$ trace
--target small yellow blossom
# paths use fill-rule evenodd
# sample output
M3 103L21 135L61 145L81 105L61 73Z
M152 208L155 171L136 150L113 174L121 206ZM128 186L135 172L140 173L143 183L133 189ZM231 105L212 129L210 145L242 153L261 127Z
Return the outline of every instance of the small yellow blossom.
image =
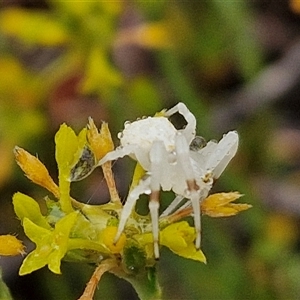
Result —
M87 139L92 150L96 157L98 161L106 155L104 154L106 154L114 149L114 145L111 136L108 126L108 124L103 122L101 126L100 133L94 123L93 119L89 118L88 128L87 133Z
M166 245L171 249L175 251L178 251L182 249L182 248L186 248L188 244L193 242L195 238L195 235L194 228L189 226L187 222L181 222L177 223L174 223L162 230L161 235L160 241L162 245Z
M97 161L103 158L106 154L114 149L114 145L111 136L108 126L108 124L103 122L101 126L100 133L94 123L93 119L89 118L88 128L87 133L87 138L90 147L95 156ZM102 165L103 174L107 183L107 184L111 198L111 202L121 205L121 203L115 183L114 178L111 167L112 165L110 160Z
M36 249L33 251L25 258L19 271L19 274L22 275L28 274L45 266L48 265L49 269L54 273L59 274L61 273L60 268L61 260L65 255L68 249L68 243L70 232L76 221L77 217L77 212L74 212L67 215L61 219L57 222L53 231L39 226L35 224L30 220L28 218L24 218L23 224L24 230L26 234L36 245Z
M13 256L21 254L21 255L25 254L24 247L25 249L25 247L21 241L16 238L16 236L12 235L0 235L0 255L5 256Z
M168 247L171 251L180 256L191 259L206 263L206 259L205 256L201 250L197 250L194 243L196 237L195 233L195 229L189 225L185 220L181 222L173 223L160 231L160 245ZM147 233L143 234L134 235L134 239L138 241L142 245L144 245L148 256L149 257L153 256L153 237L152 233ZM150 245L152 247L147 247Z
M252 207L251 205L242 203L230 203L238 199L242 196L239 192L230 192L228 193L219 193L213 194L207 197L201 204L201 212L203 215L207 215L211 217L226 217L233 216L237 214L242 211L246 210ZM175 222L185 217L190 216L193 212L192 206L185 209L179 210L172 214L167 217L166 218L169 223Z
M206 198L201 204L201 209L202 213L210 216L211 217L226 217L235 215L240 212L248 209L252 207L252 206L248 204L238 203L230 203L238 199L242 196L239 192L230 192L228 193L219 193L213 194Z
M160 237L160 241L161 245L165 245L167 247L172 251L178 255L187 258L195 260L206 263L206 259L202 251L195 248L194 242L196 237L195 233L195 229L189 225L186 221L181 221L183 222L174 223L168 226L161 231Z
M117 231L117 227L113 226L108 226L110 227L106 227L100 234L100 238L108 249L114 254L119 253L121 252L124 246L126 241L126 237L124 233L121 234L120 239L116 242L118 243L114 243L114 239L116 235Z
M59 197L59 191L57 186L52 179L49 174L47 169L41 161L36 157L32 155L20 147L16 146L14 150L15 157L18 164L24 172L27 177L33 182L45 188L52 193L57 197Z

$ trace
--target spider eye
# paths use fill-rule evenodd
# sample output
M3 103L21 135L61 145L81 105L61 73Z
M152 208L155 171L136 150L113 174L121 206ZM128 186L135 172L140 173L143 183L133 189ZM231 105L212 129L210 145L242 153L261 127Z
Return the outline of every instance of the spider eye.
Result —
M72 168L70 176L70 181L72 182L81 180L88 176L93 170L95 166L96 162L95 156L89 147L85 146L85 147L82 152L81 156L79 160L73 168Z
M207 143L206 144L206 140L202 137L200 136L196 136L192 141L193 142L191 142L189 147L191 151L197 151L205 147Z

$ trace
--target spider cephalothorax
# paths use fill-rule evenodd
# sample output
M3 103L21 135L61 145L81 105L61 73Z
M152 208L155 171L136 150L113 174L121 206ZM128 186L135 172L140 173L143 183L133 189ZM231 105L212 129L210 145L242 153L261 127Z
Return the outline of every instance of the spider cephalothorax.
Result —
M186 198L193 207L196 236L195 246L200 249L201 231L201 219L200 202L206 198L212 186L214 179L218 178L237 151L238 143L238 136L236 132L232 131L223 136L219 143L211 141L204 145L202 139L196 136L196 121L195 117L182 102L178 104L160 116L150 117L138 120L131 123L126 122L124 130L119 134L120 146L100 160L99 165L128 155L137 161L146 172L147 176L143 177L138 184L129 193L120 217L119 225L115 240L118 240L135 205L141 194L150 194L149 207L152 223L152 228L154 244L154 257L159 258L159 224L158 219L159 203L159 191L173 191L177 196L171 205L163 214L167 214L179 205L182 199ZM185 119L187 124L183 129L177 130L167 118L176 113L181 114Z

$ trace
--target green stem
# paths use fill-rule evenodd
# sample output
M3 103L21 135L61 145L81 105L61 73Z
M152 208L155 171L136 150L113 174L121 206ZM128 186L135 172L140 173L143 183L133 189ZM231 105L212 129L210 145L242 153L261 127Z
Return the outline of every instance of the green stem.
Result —
M3 283L2 277L2 273L0 268L0 299L11 300L12 300L12 298L8 288L4 282Z
M117 276L126 280L131 283L138 295L141 300L158 300L162 299L162 291L157 279L157 275L155 267L150 267L146 269L146 271L135 276L131 276L125 273L121 272L120 274L119 269L116 269L109 271Z
M108 253L108 250L101 245L101 244L88 240L77 238L75 239L69 239L68 244L68 250L79 249L84 249L93 250L97 251L101 253Z
M70 192L70 182L67 180L60 174L59 179L60 200L60 203L62 211L66 213L70 213L70 212L74 211L71 203Z

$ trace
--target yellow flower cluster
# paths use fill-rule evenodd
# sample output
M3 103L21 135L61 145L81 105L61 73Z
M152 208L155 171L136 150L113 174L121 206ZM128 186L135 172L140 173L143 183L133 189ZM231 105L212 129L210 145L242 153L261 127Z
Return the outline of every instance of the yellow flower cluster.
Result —
M131 214L124 231L116 243L115 238L117 232L118 220L123 206L119 198L114 180L110 162L103 164L102 168L109 190L111 199L108 203L101 205L90 205L81 203L70 196L71 181L81 180L90 174L97 166L98 161L115 148L107 124L103 123L99 131L90 117L86 127L77 135L66 123L61 126L55 137L56 150L55 155L58 167L58 186L49 174L48 170L40 160L23 149L16 146L14 151L17 163L31 181L45 188L53 195L54 199L47 197L45 200L48 211L47 215L43 215L37 202L32 198L18 191L13 197L13 203L16 214L21 221L26 235L36 244L36 248L26 256L20 269L20 275L28 274L47 265L52 272L59 274L61 261L66 257L71 257L76 251L76 260L89 261L100 265L95 272L96 276L110 270L116 274L125 277L138 270L144 272L155 265L153 250L153 237L150 216L141 216L135 211ZM195 229L188 222L181 219L189 216L193 213L191 207L178 211L160 219L160 245L167 247L176 254L185 258L207 263L203 251L195 248ZM210 195L201 204L202 214L212 217L232 216L252 206L232 203L242 195L236 192ZM24 245L13 236L0 236L0 255L11 255L24 254ZM137 163L131 186L135 187L146 171Z

